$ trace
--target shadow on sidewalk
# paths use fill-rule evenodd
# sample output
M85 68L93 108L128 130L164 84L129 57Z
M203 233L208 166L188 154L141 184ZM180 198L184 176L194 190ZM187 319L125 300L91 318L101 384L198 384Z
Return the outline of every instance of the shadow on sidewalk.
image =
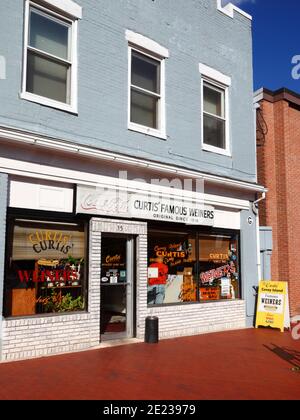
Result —
M264 345L265 348L273 353L288 363L295 368L300 370L300 352L284 347L279 347L274 344L270 345L274 348L269 347L266 345Z

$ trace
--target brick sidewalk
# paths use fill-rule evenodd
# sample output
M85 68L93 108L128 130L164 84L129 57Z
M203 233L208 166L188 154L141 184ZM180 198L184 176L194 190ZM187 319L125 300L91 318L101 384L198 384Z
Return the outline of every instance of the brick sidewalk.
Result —
M292 368L300 365L300 341L293 341L289 333L282 334L275 331L261 329L228 332L162 341L157 345L147 345L143 343L34 360L0 364L0 399L103 399L107 400L126 399L132 400L149 399L176 399L187 400L210 399L300 399L300 373L293 372Z

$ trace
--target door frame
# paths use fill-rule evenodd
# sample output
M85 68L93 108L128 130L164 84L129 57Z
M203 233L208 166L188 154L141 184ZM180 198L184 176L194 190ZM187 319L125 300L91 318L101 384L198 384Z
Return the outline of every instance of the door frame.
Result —
M145 249L147 234L147 223L125 220L120 220L97 218L92 218L90 222L89 259L90 272L89 277L93 285L93 290L89 290L89 295L93 294L92 305L93 305L92 312L97 316L99 328L99 342L103 341L103 335L101 338L100 331L101 303L101 250L102 234L116 234L123 236L132 237L136 244L135 250L130 257L134 263L133 266L135 281L135 286L132 292L132 297L135 297L131 315L135 322L130 324L135 328L128 332L131 336L136 329L136 336L140 337L142 328L139 307L141 298L143 302L147 294L147 264L145 254ZM94 288L97 284L97 289Z
M120 284L119 287L126 286L126 330L118 333L101 333L101 327L100 329L101 341L109 341L113 340L134 338L136 321L134 316L135 314L135 298L136 280L135 276L136 268L135 247L136 237L132 235L112 233L101 233L101 250L102 248L102 243L104 239L119 239L124 241L126 256L126 284ZM102 285L100 278L100 288L104 287L107 288L117 286L111 285ZM102 303L100 300L100 319L103 311ZM101 325L101 318L100 323Z

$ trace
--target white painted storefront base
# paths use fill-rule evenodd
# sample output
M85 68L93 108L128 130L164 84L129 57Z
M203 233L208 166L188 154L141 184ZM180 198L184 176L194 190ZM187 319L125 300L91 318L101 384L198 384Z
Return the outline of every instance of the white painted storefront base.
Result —
M208 303L185 305L152 309L147 310L148 315L158 316L160 321L160 339L188 336L227 330L242 329L246 327L245 314L245 302L240 300L238 301Z

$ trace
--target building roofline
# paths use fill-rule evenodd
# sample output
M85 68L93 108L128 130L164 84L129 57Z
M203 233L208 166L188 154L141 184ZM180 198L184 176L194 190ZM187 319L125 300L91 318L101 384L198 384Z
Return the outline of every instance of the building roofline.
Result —
M252 16L240 8L233 4L229 2L224 7L222 4L222 0L217 0L217 8L219 11L232 18L234 18L234 13L236 12L243 16L249 20L252 21Z
M272 103L275 103L283 100L295 105L300 106L300 94L287 88L283 88L273 91L266 88L262 88L254 92L254 103L257 103L263 100L265 100Z

